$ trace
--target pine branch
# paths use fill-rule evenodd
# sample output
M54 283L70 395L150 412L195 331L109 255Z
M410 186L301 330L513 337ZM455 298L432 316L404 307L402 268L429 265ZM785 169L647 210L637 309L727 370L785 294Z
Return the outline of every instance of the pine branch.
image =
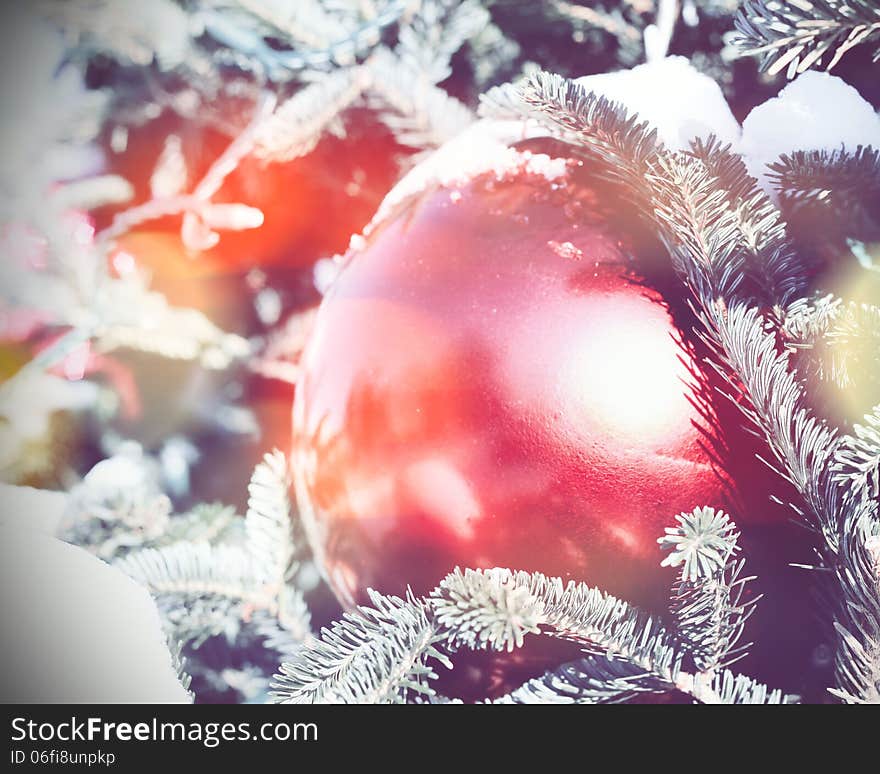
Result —
M682 584L673 602L673 610L678 622L678 630L681 637L687 640L697 667L703 671L713 671L729 666L745 657L751 643L739 644L746 623L753 612L760 596L743 602L743 595L746 584L754 580L754 576L742 577L745 560L729 561L714 578L690 586Z
M223 545L215 546L202 542L192 543L179 543L159 548L148 548L128 555L117 561L116 565L129 576L146 586L156 595L173 594L182 597L216 596L250 603L261 608L272 604L259 578L259 572L251 555L240 547Z
M435 695L427 681L435 676L428 663L432 658L452 667L439 647L508 650L521 644L526 633L550 635L581 643L590 652L588 657L528 683L501 700L504 704L543 700L574 701L586 703L621 701L639 692L685 691L701 702L746 701L775 701L782 695L744 678L727 677L738 686L750 686L749 691L714 684L717 669L687 673L680 667L688 648L653 618L622 601L593 587L533 573L496 568L488 570L454 570L425 601L387 597L370 591L373 607L360 607L322 631L319 639L304 645L282 667L273 684L277 701L295 703L380 703L406 701L448 701Z
M844 500L848 506L842 527L837 574L845 599L834 625L840 642L836 660L837 687L830 692L848 703L865 703L880 704L880 498L878 494L878 475L877 460L880 455L880 443L876 432L878 415L876 408L873 414L866 417L869 427L857 427L855 435L844 438L836 460L836 476L845 491Z
M801 372L810 377L814 376L822 380L835 382L842 386L848 383L846 363L834 357L827 340L829 331L842 314L842 301L831 294L817 299L805 298L798 299L789 306L781 331L782 343L794 356Z
M182 654L183 646L183 642L168 638L168 648L171 655L172 666L177 676L178 680L188 695L191 702L194 702L194 694L191 689L192 677L186 670L186 661Z
M223 596L213 595L189 598L184 605L176 595L158 595L155 600L165 628L174 639L184 644L191 650L197 650L208 640L215 637L221 637L231 644L236 642L241 636L243 623L246 615L247 605L242 601Z
M429 619L426 606L411 597L405 600L369 592L373 607L360 607L322 630L317 640L303 647L293 660L283 663L272 684L274 701L282 703L401 703L414 695L429 696L434 692L427 682L435 676L428 662L433 659L448 665L447 658L434 647L439 638L434 625Z
M727 515L710 507L699 507L690 513L682 513L676 516L677 526L666 528L666 534L657 541L663 550L670 551L669 555L661 562L662 566L681 567L680 582L689 584L712 578L724 569L730 556L736 551L739 534Z
M668 689L648 675L637 671L623 662L593 657L566 665L533 680L494 702L502 704L560 703L597 704L626 702L643 693L661 693ZM783 694L779 689L772 689L746 676L734 674L727 669L711 676L700 675L680 680L679 688L707 704L779 704L796 702L796 697Z
M287 654L310 637L310 616L303 594L289 582L296 567L288 493L287 465L283 454L275 450L256 466L249 487L249 507L241 529L235 529L242 520L221 506L204 506L183 517L172 519L158 546L131 553L118 562L122 570L146 586L157 598L163 616L179 639L197 647L209 637L221 634L236 637L242 623L252 620L265 645Z
M185 10L171 0L156 0L136 14L130 14L130 6L123 0L69 0L64 3L41 3L41 10L63 26L67 34L73 38L72 48L79 56L104 55L126 64L144 67L156 63L161 70L169 71L181 65L190 53L193 45L192 34L199 25L192 25Z
M116 562L122 571L146 586L157 599L161 612L178 639L196 648L209 637L224 633L231 639L237 635L243 622L253 619L257 632L266 639L265 645L286 653L309 637L309 612L301 591L288 586L266 585L265 568L256 556L240 546L224 544L213 545L203 542L181 542L159 548L147 548L130 554Z
M880 585L871 577L865 546L858 527L860 506L843 496L832 474L834 460L842 442L834 431L812 416L803 406L802 391L788 367L788 353L777 353L773 334L765 330L756 311L734 306L728 318L717 318L715 324L722 350L732 370L740 376L753 409L745 409L746 415L761 428L780 466L780 471L803 497L807 510L799 510L801 517L824 537L821 552L826 566L833 571L840 593L840 602L834 618L839 643L835 655L837 687L832 692L849 700L872 701L880 656L877 644L880 637Z
M880 704L880 652L880 639L875 635L869 638L864 630L854 632L835 621L835 628L840 638L844 654L840 661L841 667L838 671L838 679L843 687L831 689L831 693L847 703L854 704Z
M790 301L805 284L800 263L781 223L778 212L748 174L740 158L711 139L706 143L696 142L690 154L667 154L660 158L656 171L647 178L656 222L673 259L673 265L698 297L718 308L737 299L779 307Z
M386 108L381 117L400 142L415 147L437 147L457 134L473 121L473 115L467 107L442 89L431 83L410 65L401 62L395 54L386 48L379 48L367 62L372 78L372 91L377 96L376 106Z
M842 209L846 204L868 197L880 196L880 150L867 146L859 145L853 152L845 149L797 151L781 156L779 160L770 165L769 179L782 198L802 205L808 202L825 202Z
M489 14L477 0L423 0L414 15L399 30L397 45L392 49L380 46L367 62L372 78L372 92L379 98L372 101L378 107L386 107L381 119L393 130L398 141L413 147L436 147L457 134L473 120L472 111L437 85L451 75L451 57L469 40L485 29L489 22Z
M695 688L695 692L700 693L706 696L706 703L725 704L785 704L797 702L796 697L784 694L778 689L769 689L764 685L746 676L734 674L727 669L713 675L710 685L700 688Z
M843 244L849 239L868 241L878 238L880 231L880 150L871 147L858 146L854 151L834 150L797 151L783 156L769 167L768 179L776 190L782 208L795 225L799 225L810 235L815 234L822 240Z
M712 137L705 141L698 139L694 140L691 153L702 165L708 175L714 178L714 184L727 192L729 205L736 215L741 249L744 248L744 271L751 280L751 293L766 303L785 306L802 293L806 285L803 264L789 239L779 211L749 173L741 157Z
M841 562L837 574L844 593L844 602L834 625L840 641L835 661L837 684L830 692L848 703L880 704L880 595L880 517L878 513L878 497L863 490L847 498L853 498L852 505L844 524L844 532L840 548Z
M464 645L472 649L489 649L510 652L522 645L526 633L539 633L539 625L545 621L541 599L526 585L517 585L509 572L497 569L480 572L468 569L462 571L457 568L431 593L431 602L437 624L450 631L448 643L454 647Z
M630 116L622 106L593 93L574 81L553 73L539 72L531 77L521 89L522 100L535 117L550 127L555 133L578 149L592 153L607 163L610 174L627 188L641 194L641 190L636 181L652 170L654 162L662 149L655 130L635 116Z
M311 613L301 590L288 583L279 591L276 614L270 614L263 611L256 611L254 618L256 630L265 640L264 645L273 649L283 656L288 656L299 651L305 643L312 641L311 620Z
M649 673L621 660L615 660L599 655L589 655L579 660L562 666L524 684L510 693L497 699L492 703L501 704L581 704L623 703L631 700L640 694L665 692L667 688Z
M266 25L265 33L280 33L294 44L320 49L329 46L341 23L352 23L354 14L346 13L345 3L340 9L343 13L334 15L330 13L323 0L299 0L296 4L279 3L268 0L234 0L234 4Z
M518 572L497 568L493 570L471 570L464 576L454 574L447 580L458 592L455 605L444 604L441 609L444 613L443 627L452 641L472 640L473 610L491 599L494 603L491 615L495 618L511 615L506 629L515 633L527 610L529 625L534 628L539 624L552 630L558 636L581 642L623 659L669 683L674 683L679 669L679 663L666 632L657 622L623 602L592 587L571 582L564 587L560 578L549 578L540 573ZM517 604L507 608L498 605L499 583L503 583L505 595L516 598ZM495 621L490 628L496 631L505 629L503 621Z
M498 79L498 74L513 69L515 60L521 55L521 49L518 43L503 32L498 25L490 22L468 40L466 50L473 75L473 84L476 90L482 92Z
M263 74L271 80L285 81L304 71L329 69L335 66L348 67L369 54L381 41L383 32L400 21L409 8L409 0L379 0L374 5L374 12L369 18L340 16L333 18L335 28L327 32L331 37L318 48L309 48L292 42L293 48L281 49L269 45L264 38L265 30L253 25L248 25L241 19L220 10L204 9L195 16L197 20L214 40L230 51L228 62Z
M506 704L554 696L563 701L621 701L631 691L682 690L702 702L714 703L761 698L761 689L768 703L782 696L744 678L739 682L754 686L754 694L730 691L719 693L714 685L715 669L691 674L682 670L682 660L688 648L656 620L623 601L586 584L570 582L564 586L560 578L498 568L451 573L432 596L437 623L447 642L482 647L488 642L498 649L540 626L540 632L582 643L595 658L582 660L530 682L503 699Z
M190 512L172 517L161 535L162 544L171 544L181 542L202 542L214 544L230 539L241 525L241 519L234 507L219 503L204 503L195 506Z
M477 35L489 23L490 15L479 0L421 0L417 11L409 21L401 26L395 53L401 65L409 71L418 73L421 79L433 85L439 84L451 75L451 60L453 55L469 40Z
M849 386L859 381L868 381L876 386L880 378L880 305L850 303L843 307L840 314L833 322L827 333L828 347L836 357L838 380L844 386Z
M880 498L880 482L878 482L878 468L880 468L880 405L874 407L873 412L865 416L864 425L854 424L853 435L845 437L836 453L834 469L838 481L847 487L852 497L856 498L863 495L869 498Z
M571 23L577 30L598 29L616 38L626 59L634 61L643 53L643 31L629 21L619 8L607 8L600 4L592 4L593 7L575 4L564 0L553 0L550 4L554 12Z
M361 96L368 80L363 67L339 68L321 75L285 101L266 119L256 129L254 139L254 155L267 161L284 163L305 155L315 147L325 129Z
M291 509L288 493L290 484L286 458L279 450L264 455L263 461L256 466L248 486L249 496L245 525L247 540L247 549L253 558L258 573L265 583L283 586L294 560L295 548L292 534Z
M733 42L744 56L761 56L761 70L775 74L787 68L788 78L825 62L824 69L831 70L850 49L862 44L875 44L880 36L880 9L873 0L745 0L735 20L738 33ZM880 60L880 47L874 54L874 61Z
M839 443L836 431L812 415L804 405L803 391L789 365L790 353L777 351L776 337L756 310L737 304L724 314L712 313L708 320L717 339L719 357L723 359L744 389L751 406L742 410L755 425L763 430L771 450L782 467L783 474L802 495L815 519L810 523L822 532L828 545L833 548L838 542L840 500L830 478L830 466Z
M778 470L802 496L807 508L799 511L803 519L823 536L822 555L836 577L842 600L834 623L840 637L836 654L837 696L873 702L880 655L877 645L880 634L880 587L868 572L865 546L857 528L861 505L843 496L832 474L833 462L842 442L835 431L816 418L805 408L802 390L790 368L788 352L777 352L776 338L756 310L737 303L726 309L715 306L704 306L702 317L707 330L707 340L716 347L716 356L731 370L717 369L737 391L742 387L751 407L742 406L744 413L763 433L780 466Z
M743 282L745 252L741 248L739 225L736 213L728 206L728 192L718 187L702 166L681 155L663 157L647 180L652 189L650 193L656 208L654 212L674 267L698 298L713 299L712 303L719 307L736 296Z
M274 603L269 609L274 623L263 626L263 634L269 633L267 645L285 652L311 637L311 616L302 591L293 585L292 580L299 565L296 559L297 546L294 540L289 495L290 481L286 456L276 449L264 457L254 470L248 488L249 493L248 508L245 518L246 549L252 558L259 577L275 597Z
M699 671L712 672L727 667L744 656L748 646L737 646L746 624L760 597L743 602L744 587L753 577L741 577L745 561L736 559L739 534L727 515L710 508L697 508L690 514L678 515L679 527L666 529L667 535L658 540L662 547L672 552L661 564L682 567L673 598L672 610L678 623L677 633L686 642Z
M530 116L529 107L523 98L523 83L505 83L493 87L479 96L478 117L493 120L528 120Z
M728 306L720 305L710 296L701 296L698 286L696 291L708 343L715 347L717 360L728 367L718 369L736 391L742 389L752 408L742 407L745 414L763 433L780 466L779 472L791 482L804 499L808 510L800 512L803 518L823 535L826 564L834 570L844 600L838 614L838 631L857 632L863 639L850 635L868 654L866 666L853 658L860 654L841 636L837 653L837 675L842 686L859 683L849 676L854 672L866 677L860 685L870 684L876 641L872 633L853 626L853 609L873 620L880 620L880 593L875 586L861 584L861 574L854 576L853 568L862 569L858 545L853 554L851 542L853 506L843 499L829 472L840 441L835 432L805 409L802 391L789 366L789 353L777 351L776 338L758 312L737 301Z

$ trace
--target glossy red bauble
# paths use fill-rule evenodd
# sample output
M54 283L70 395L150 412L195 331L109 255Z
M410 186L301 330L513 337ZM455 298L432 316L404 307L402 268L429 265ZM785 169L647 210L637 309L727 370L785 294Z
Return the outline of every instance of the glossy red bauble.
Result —
M509 169L482 174L453 187L433 185L408 198L371 229L362 248L352 253L318 312L295 397L292 467L300 509L323 570L344 605L364 600L367 587L390 593L426 593L454 566L504 566L586 581L634 602L655 607L665 601L673 574L661 562L657 539L678 513L702 505L726 505L726 486L704 446L703 417L691 401L692 361L675 338L677 330L660 295L642 282L627 259L627 233L584 169L570 162L562 174L541 174L542 158L525 152Z

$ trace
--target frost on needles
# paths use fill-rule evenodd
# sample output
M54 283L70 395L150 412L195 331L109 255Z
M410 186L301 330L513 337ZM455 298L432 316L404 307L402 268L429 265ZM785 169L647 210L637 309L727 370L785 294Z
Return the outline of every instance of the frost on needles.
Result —
M600 703L624 701L639 693L682 692L703 703L779 703L795 699L727 669L743 651L736 646L755 601L741 604L742 562L735 560L738 534L726 514L700 507L690 514L680 514L678 524L657 541L671 552L665 563L680 567L673 604L678 624L669 629L658 619L594 587L534 573L495 568L488 570L455 569L426 599L388 597L371 592L372 607L362 606L335 623L282 667L274 682L274 699L283 703L342 701L346 703L403 702L447 702L455 698L436 695L430 683L439 668L450 667L457 649L508 651L521 646L526 636L558 637L580 644L586 653L581 660L564 665L493 701L497 703Z

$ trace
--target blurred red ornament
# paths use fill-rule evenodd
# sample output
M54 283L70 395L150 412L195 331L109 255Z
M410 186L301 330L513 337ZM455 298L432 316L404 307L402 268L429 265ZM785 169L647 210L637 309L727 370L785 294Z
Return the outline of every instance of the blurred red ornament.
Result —
M452 568L506 566L584 581L651 609L665 604L674 572L662 567L657 539L678 513L702 505L727 505L727 484L706 448L705 420L693 401L694 363L676 339L678 331L660 294L646 285L626 260L631 240L619 205L607 202L585 169L570 161L562 176L539 174L542 158L525 152L510 169L482 174L455 187L429 185L371 228L362 248L353 252L321 306L304 356L294 404L292 466L300 509L320 563L343 604L363 602L368 586L387 593L427 592Z
M325 133L310 152L289 161L268 161L252 153L245 156L209 200L216 204L242 204L262 211L263 219L260 227L240 230L219 230L220 239L215 246L184 255L169 255L163 263L150 266L160 282L166 274L178 282L186 276L199 281L206 277L274 266L289 268L310 266L317 258L345 250L351 235L361 230L398 176L400 157L406 152L375 114L366 110L349 110L343 117L344 138ZM129 129L125 151L108 154L108 169L128 179L135 188L135 203L147 201L151 195L150 185L169 136L178 138L180 155L185 163L185 192L192 190L231 143L231 137L216 130L166 115L141 127ZM181 218L177 215L144 225L148 229L180 234ZM114 213L109 210L98 213L99 221L105 226ZM231 100L225 112L243 112ZM223 114L223 105L215 109Z

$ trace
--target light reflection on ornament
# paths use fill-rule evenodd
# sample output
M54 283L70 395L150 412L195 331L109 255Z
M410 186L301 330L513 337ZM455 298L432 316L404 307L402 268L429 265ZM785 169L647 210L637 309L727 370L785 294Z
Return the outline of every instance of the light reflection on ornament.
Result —
M410 492L411 502L429 519L437 522L440 527L450 531L459 538L466 541L473 539L475 532L473 523L482 517L481 507L466 476L457 469L453 462L440 456L434 456L416 462L410 465L403 474L405 486Z
M667 313L661 305L647 306L644 301L631 293L617 293L591 300L592 314L584 320L583 335L574 340L565 371L566 393L577 396L583 403L585 421L601 423L602 430L631 444L655 448L666 445L680 435L690 433L689 424L693 417L692 408L682 397L688 373L681 359L681 349L670 334Z

